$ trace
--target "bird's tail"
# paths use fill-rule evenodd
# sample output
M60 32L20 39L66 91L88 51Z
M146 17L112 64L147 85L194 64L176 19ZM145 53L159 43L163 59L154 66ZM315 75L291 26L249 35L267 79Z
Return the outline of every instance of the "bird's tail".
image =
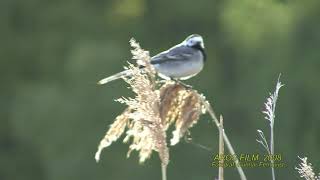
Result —
M131 70L125 70L123 71L110 76L103 79L98 82L99 85L105 84L118 79L124 77L132 75L132 74Z

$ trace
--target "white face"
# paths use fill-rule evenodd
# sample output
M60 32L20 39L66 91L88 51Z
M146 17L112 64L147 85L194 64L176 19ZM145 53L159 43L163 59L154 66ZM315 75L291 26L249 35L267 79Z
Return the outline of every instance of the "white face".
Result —
M204 48L203 38L201 36L197 35L197 36L190 37L189 39L189 37L182 43L185 45L190 47L194 46L199 45L203 48Z

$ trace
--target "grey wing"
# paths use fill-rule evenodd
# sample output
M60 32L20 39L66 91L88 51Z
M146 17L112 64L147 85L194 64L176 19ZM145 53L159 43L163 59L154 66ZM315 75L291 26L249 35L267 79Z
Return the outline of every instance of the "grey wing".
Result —
M168 61L183 61L190 58L190 57L194 55L194 51L192 48L184 46L177 46L156 55L151 58L151 64L159 64L164 63Z

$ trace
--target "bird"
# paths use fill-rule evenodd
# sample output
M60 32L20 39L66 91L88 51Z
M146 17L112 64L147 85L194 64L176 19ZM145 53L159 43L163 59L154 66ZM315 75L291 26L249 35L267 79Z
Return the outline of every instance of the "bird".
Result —
M180 43L174 46L169 49L158 54L150 58L150 64L152 65L159 76L164 79L169 79L177 81L186 80L196 75L203 70L204 64L206 60L206 56L204 42L202 36L197 34L190 35L184 40ZM102 85L118 79L124 77L132 75L129 69L115 74L105 78L99 81L98 84Z

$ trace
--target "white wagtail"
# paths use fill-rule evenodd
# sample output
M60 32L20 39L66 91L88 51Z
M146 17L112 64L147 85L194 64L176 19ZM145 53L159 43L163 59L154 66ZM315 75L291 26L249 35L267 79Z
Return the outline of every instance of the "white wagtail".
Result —
M154 67L159 76L165 79L181 80L185 80L190 78L198 74L202 69L204 65L204 61L206 60L206 55L204 49L204 44L203 39L199 34L194 34L187 37L184 41L177 45L167 50L156 55L151 58L150 62ZM118 79L122 77L129 76L131 75L130 71L126 70L103 79L98 82L98 84L105 84L111 81Z

